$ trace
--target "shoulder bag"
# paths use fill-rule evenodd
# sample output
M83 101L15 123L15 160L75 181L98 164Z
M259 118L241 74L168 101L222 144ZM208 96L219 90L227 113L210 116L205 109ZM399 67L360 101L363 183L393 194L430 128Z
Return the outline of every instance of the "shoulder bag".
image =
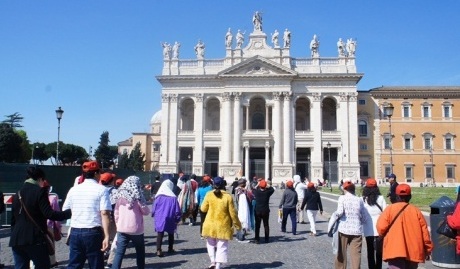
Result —
M45 241L48 251L49 255L54 255L55 253L55 248L53 238L51 234L48 231L44 232L41 228L30 215L28 211L23 202L22 198L20 194L20 191L18 191L18 197L21 204L21 206L24 210L26 214L29 219L39 230L43 235L44 239L45 237Z
M385 233L381 236L375 237L374 242L374 250L379 253L383 253L383 242L384 238L391 228L395 221L404 210L409 204L407 203L398 213L392 221L388 227L388 228ZM376 205L381 209L381 208L377 203Z

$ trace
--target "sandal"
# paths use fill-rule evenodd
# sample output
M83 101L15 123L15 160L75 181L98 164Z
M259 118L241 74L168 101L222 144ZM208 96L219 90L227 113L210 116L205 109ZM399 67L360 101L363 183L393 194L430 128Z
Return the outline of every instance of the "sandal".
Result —
M156 255L159 257L164 257L165 256L161 250L157 250Z

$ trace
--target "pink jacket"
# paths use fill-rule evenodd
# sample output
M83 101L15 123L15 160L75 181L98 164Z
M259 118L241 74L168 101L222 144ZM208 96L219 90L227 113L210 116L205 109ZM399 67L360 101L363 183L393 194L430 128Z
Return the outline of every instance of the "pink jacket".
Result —
M115 206L114 215L117 229L117 233L118 232L130 234L144 234L144 223L143 216L149 214L151 209L146 205L142 206L142 204L138 201L135 202L132 209L129 208L129 202L123 198L119 198Z

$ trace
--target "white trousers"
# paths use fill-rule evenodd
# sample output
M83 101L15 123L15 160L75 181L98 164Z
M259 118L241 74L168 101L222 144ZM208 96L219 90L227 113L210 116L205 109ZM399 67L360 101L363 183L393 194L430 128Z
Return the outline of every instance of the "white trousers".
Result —
M212 264L219 263L227 263L228 255L228 240L222 240L214 238L207 238L207 249L210 260Z
M316 234L316 217L318 210L307 210L307 215L310 225L310 230L312 233Z

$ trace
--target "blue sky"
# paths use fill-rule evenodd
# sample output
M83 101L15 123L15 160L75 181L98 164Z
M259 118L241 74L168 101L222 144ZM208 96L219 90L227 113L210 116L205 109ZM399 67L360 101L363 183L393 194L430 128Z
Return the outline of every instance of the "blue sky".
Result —
M252 0L212 1L104 0L28 1L2 0L0 4L0 118L18 111L24 118L23 124L31 142L49 143L57 140L57 122L55 111L60 105L65 112L61 124L61 141L85 147L88 151L89 146L97 147L102 131L109 131L112 146L130 137L132 132L147 132L152 115L161 108L161 87L154 77L161 74L163 64L161 42L181 42L180 59L196 59L193 48L200 38L206 45L206 58L221 58L225 56L224 37L228 28L245 30L246 35L252 31L251 17L256 10L263 13L263 30L269 36L275 29L282 33L286 27L292 32L291 57L305 58L310 56L309 43L313 35L317 34L321 43L320 50L321 57L335 57L337 39L357 38L356 62L358 71L365 74L358 86L359 91L385 85L460 85L460 41L458 13L460 9L460 0L431 1L409 0L370 1L366 0L340 1L318 1L302 0L296 1Z

